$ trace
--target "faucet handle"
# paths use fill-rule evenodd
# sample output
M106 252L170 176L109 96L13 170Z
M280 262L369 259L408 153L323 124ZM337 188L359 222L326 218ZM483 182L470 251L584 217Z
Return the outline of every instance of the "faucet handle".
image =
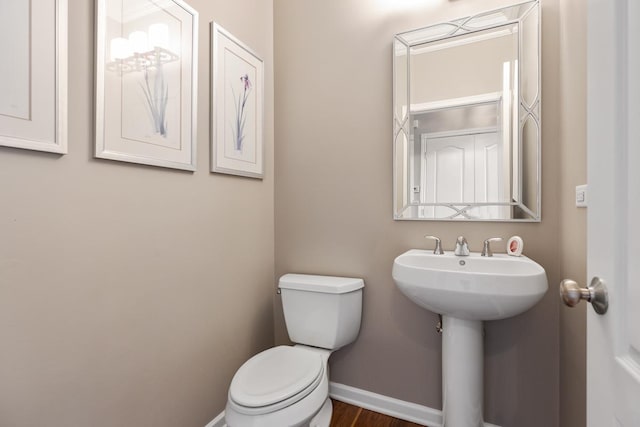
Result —
M445 253L442 249L441 243L441 239L435 236L427 235L424 236L425 239L430 239L435 240L435 247L433 253L439 255L441 255Z
M495 242L502 241L503 239L499 237L494 237L496 238L489 238L484 241L483 248L481 255L482 256L492 257L493 256L493 252L491 251L490 244L491 242Z

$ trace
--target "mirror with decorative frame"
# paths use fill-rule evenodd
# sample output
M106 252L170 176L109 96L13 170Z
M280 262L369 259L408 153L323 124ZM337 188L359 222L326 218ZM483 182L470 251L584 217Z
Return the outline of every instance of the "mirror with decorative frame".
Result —
M397 34L393 43L393 91L394 137L393 141L394 191L394 220L423 220L540 221L541 196L540 45L540 16L538 0L534 0L480 14Z

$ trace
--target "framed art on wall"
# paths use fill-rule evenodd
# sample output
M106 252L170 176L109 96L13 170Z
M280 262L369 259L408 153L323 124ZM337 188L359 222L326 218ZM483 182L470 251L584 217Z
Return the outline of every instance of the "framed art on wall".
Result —
M38 7L32 7L31 2L24 0L1 0L0 5L0 96L0 145L63 154L67 151L67 0L61 0L38 2Z
M193 171L196 167L196 122L198 13L181 0L97 0L96 41L96 128L95 157Z
M263 111L264 97L264 63L257 54L219 25L211 22L212 46L212 68L213 72L212 95L211 171L262 179L264 173Z

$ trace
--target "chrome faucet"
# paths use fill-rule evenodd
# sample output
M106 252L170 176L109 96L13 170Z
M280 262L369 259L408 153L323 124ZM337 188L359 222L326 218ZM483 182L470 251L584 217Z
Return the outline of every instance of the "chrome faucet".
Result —
M456 245L455 247L454 254L457 256L469 256L470 252L469 250L467 241L465 237L461 236L459 236L456 241Z
M489 238L485 240L483 245L483 249L481 253L481 256L491 257L493 256L493 252L491 251L490 244L492 242L502 241L502 238L498 237L496 238Z

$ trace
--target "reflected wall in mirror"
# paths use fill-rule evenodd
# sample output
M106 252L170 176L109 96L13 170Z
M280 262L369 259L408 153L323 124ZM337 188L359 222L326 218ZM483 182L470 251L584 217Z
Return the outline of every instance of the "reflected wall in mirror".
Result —
M539 4L536 0L452 21L398 34L394 38L393 52L394 128L394 218L400 220L540 221L541 196L540 191L541 156L540 89L540 31Z

